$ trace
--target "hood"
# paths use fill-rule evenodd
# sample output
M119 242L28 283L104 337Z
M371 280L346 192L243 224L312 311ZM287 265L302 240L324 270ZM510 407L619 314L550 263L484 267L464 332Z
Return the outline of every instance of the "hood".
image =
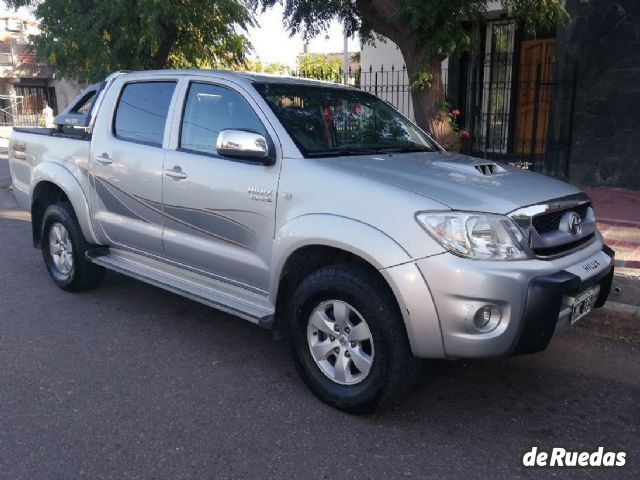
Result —
M503 214L508 213L518 208L577 193L578 189L564 182L539 174L489 160L484 160L455 153L439 152L419 152L337 157L328 157L315 160L329 167L389 184L429 198L456 210L464 210Z

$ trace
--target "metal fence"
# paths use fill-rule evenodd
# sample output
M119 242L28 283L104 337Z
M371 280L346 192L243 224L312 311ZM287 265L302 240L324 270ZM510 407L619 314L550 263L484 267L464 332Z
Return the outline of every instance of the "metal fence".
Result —
M342 69L334 70L302 70L294 72L294 76L317 79L337 83L347 84L371 93L390 103L405 116L413 119L413 108L410 90L410 80L405 66L398 68L393 65L389 68L382 67L375 69L371 66L367 68L350 69L345 73Z
M15 87L15 95L0 95L0 126L39 126L42 119L42 111L44 107L44 101L48 101L50 107L54 110L54 115L57 110L55 91L53 87L35 86L27 86L24 85Z
M561 177L566 175L570 144L576 74L575 61L516 63L512 53L475 61L460 62L455 69L441 69L445 95L442 103L461 112L456 124L470 132L472 154L486 158L490 158ZM403 114L413 120L413 108L409 77L405 67L382 67L346 71L298 71L298 76L348 84L373 94L390 103Z

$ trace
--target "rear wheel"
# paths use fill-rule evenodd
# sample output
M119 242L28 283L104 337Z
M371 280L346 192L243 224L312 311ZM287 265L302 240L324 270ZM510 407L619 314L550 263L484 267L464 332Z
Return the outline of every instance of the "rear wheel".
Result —
M321 400L337 408L353 413L364 413L389 406L399 401L410 387L415 376L417 362L411 352L402 317L391 293L378 274L365 265L343 264L322 268L304 279L294 294L291 305L291 347L295 362L304 381Z
M84 237L73 209L67 202L50 205L44 213L40 238L42 252L45 264L50 275L54 281L60 288L70 291L78 291L93 288L99 284L104 274L104 269L91 263L86 259L85 254L90 246Z

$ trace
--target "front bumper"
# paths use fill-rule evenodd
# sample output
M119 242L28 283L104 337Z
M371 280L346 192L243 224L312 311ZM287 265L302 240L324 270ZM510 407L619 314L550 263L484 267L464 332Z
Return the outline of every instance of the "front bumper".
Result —
M602 244L599 233L598 240L579 252L552 260L530 260L506 262L476 261L463 258L447 253L422 259L417 262L387 269L386 274L402 309L412 350L416 356L428 358L488 358L537 352L546 348L553 335L569 325L571 316L571 304L576 296L594 285L598 289L595 307L601 306L607 300L613 275L613 251ZM483 331L474 326L473 315L479 307L488 304L498 306L501 313L500 320L494 328ZM592 272L581 268L594 257L599 259L599 267Z
M564 329L568 327L571 319L571 305L567 301L589 288L595 286L599 286L594 308L601 307L606 301L610 292L614 271L613 259L615 254L613 250L605 245L602 250L611 259L609 266L597 274L584 280L573 273L563 270L553 274L540 276L533 279L529 286L524 316L518 339L512 352L513 355L533 353L544 350L548 345L556 329Z

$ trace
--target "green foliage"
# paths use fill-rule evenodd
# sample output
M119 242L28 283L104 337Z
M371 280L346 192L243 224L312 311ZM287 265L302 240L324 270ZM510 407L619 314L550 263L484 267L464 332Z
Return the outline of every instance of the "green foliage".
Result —
M306 53L298 57L297 64L298 70L306 76L322 76L326 78L331 78L340 73L342 62L341 56L327 54L329 55L322 54Z
M532 35L541 30L546 31L554 29L559 24L565 24L570 20L569 16L563 5L565 1L555 0L503 0L503 4L510 15L519 19L521 25L528 34Z
M8 0L9 6L16 7L28 5L35 5L35 15L40 22L41 34L32 38L37 54L63 76L84 81L95 81L116 70L138 70L156 68L215 68L241 63L250 47L248 40L240 32L253 23L252 15L243 0Z
M467 27L468 22L479 20L486 10L486 0L451 0L447 1L429 0L402 0L393 14L391 19L393 23L405 25L411 48L421 50L422 61L425 62L434 57L444 57L452 53L467 50L470 46L471 38Z
M414 75L412 80L409 86L411 91L415 91L430 88L434 79L434 75L432 73L428 72L421 71Z
M292 33L302 33L306 38L315 36L324 30L333 19L341 21L349 33L359 32L364 41L372 40L376 34L384 35L399 45L406 57L409 49L419 54L419 63L425 64L435 58L443 58L450 54L467 50L471 47L472 39L469 33L469 24L482 18L486 12L487 0L253 0L267 7L279 2L284 5L285 24ZM561 0L503 0L502 4L510 16L518 19L528 33L534 33L538 29L549 29L569 19Z
M265 64L258 60L248 59L240 63L232 65L229 69L234 71L238 71L273 74L288 74L290 69L286 65L278 63L271 63Z
M361 15L357 5L362 0L251 0L253 5L262 5L264 10L278 3L284 5L284 26L293 34L301 33L305 39L313 38L327 29L333 19L338 19L343 23L348 33L352 34L360 30L362 26Z
M263 70L261 70L265 73L274 74L289 74L290 69L289 68L289 67L283 64L277 63L270 63L263 66Z

